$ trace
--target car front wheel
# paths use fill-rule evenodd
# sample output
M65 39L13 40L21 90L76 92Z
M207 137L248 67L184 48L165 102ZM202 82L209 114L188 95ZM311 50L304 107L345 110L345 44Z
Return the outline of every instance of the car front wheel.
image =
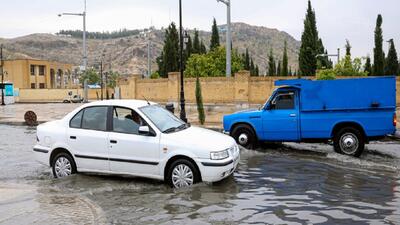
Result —
M232 136L238 144L242 146L247 149L252 149L256 148L256 136L253 131L251 127L245 124L243 124L235 127L232 132Z
M52 164L52 171L55 178L60 178L72 175L72 174L76 173L76 166L74 161L71 156L65 153L60 153L55 157L54 158Z
M168 177L168 181L171 186L175 188L182 188L191 186L196 183L200 181L199 177L199 172L193 163L188 160L184 159L179 159L172 163L172 164L170 168Z

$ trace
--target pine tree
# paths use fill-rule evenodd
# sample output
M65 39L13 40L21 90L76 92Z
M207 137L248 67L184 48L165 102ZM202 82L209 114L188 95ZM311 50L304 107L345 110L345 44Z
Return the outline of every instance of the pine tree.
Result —
M280 75L284 76L288 76L288 63L287 46L287 42L285 39L284 46L284 50L282 64L282 71Z
M369 56L367 56L366 61L364 68L364 72L368 73L367 74L367 76L370 76L372 71L371 60Z
M322 41L319 41L318 33L316 23L315 11L313 9L311 5L311 1L309 0L308 3L308 7L306 15L306 19L304 21L304 29L301 40L301 44L299 56L299 67L300 71L299 71L301 75L315 75L317 67L317 62L316 55L320 53L321 47L318 42L322 43Z
M258 65L256 65L255 72L255 76L259 76L260 74L259 73L259 69Z
M374 56L374 60L373 75L378 76L383 75L384 73L384 67L385 59L382 44L383 46L382 28L381 28L383 20L381 15L379 14L377 18L375 32L375 41Z
M215 18L214 18L212 27L212 31L210 45L210 50L214 50L216 48L220 46L220 41L218 29L217 24Z
M204 44L203 40L201 40L200 47L200 54L206 54L207 52L206 46Z
M388 75L397 75L399 68L399 63L397 54L393 39L392 38L389 42L390 44L388 53L386 61L386 70L385 74Z
M199 34L198 30L195 29L194 34L193 48L192 53L195 54L200 54L201 52L201 47L200 43Z
M169 72L174 72L179 70L179 37L178 32L174 23L171 23L167 29L166 30L163 49L162 53L160 57L162 57L157 60L159 68L159 72L161 77L167 77Z
M276 71L275 66L276 68L275 64L275 60L273 54L273 50L271 47L268 59L268 74L266 75L273 76L274 76Z
M278 63L277 72L276 70L276 75L279 76L282 74L281 67L281 62L279 59Z

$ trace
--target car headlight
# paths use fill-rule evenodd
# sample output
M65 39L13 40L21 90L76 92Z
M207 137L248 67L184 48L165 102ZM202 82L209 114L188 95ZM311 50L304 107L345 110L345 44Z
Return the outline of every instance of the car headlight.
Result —
M222 150L224 151L215 152L211 152L210 154L210 158L213 160L220 160L228 158L229 156L228 150Z

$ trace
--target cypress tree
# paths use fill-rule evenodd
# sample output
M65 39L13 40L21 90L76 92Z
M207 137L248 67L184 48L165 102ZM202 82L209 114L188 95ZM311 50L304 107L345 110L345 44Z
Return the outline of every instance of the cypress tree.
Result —
M259 69L258 65L256 65L255 72L255 76L259 76Z
M379 14L377 18L375 32L375 39L374 58L374 62L373 75L379 76L384 74L384 67L385 59L382 44L383 46L382 28L381 28L383 20L381 15Z
M192 52L194 54L200 54L201 52L201 48L199 36L199 33L195 28L194 35L193 47Z
M277 72L276 70L276 75L279 76L282 74L281 67L281 62L279 59L278 63Z
M349 40L346 39L346 46L345 44L346 52L346 56L351 56L351 50L352 46L350 44Z
M250 64L250 75L253 76L255 75L255 66L252 58L251 57Z
M206 54L207 52L207 50L203 42L203 40L201 40L200 47L200 54Z
M367 56L366 61L364 68L364 72L366 72L368 76L370 76L372 71L371 60L369 56Z
M159 68L160 76L163 77L167 77L169 72L174 72L179 70L179 37L178 32L174 23L173 24L172 22L166 30L163 49L161 56L162 58L156 61L159 63Z
M299 56L299 69L300 69L299 73L302 75L315 75L317 67L317 61L316 56L321 50L321 45L318 43L322 43L319 38L316 23L315 11L313 9L311 5L311 1L309 0L308 3L308 7L305 20L304 21L304 29L301 40L301 44Z
M393 39L392 38L389 42L390 44L386 62L386 75L397 75L399 67L399 63L397 54Z
M244 69L248 71L250 71L250 58L248 48L246 48L245 58L244 63Z
M203 125L205 121L205 115L203 103L202 96L201 85L198 75L196 79L196 85L195 92L197 107L199 123Z
M284 46L284 50L282 64L282 71L280 75L284 76L288 76L288 63L287 46L287 42L285 39Z
M212 27L212 31L210 45L210 50L212 50L220 46L220 42L218 29L217 24L215 18L214 18Z
M274 76L276 71L275 67L275 62L273 54L273 50L271 47L268 59L268 75L270 76Z

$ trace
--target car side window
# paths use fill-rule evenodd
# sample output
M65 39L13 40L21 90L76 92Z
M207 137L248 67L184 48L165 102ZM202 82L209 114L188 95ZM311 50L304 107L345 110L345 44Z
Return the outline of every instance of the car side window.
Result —
M285 92L281 93L278 93L272 102L273 102L272 107L272 109L277 110L285 110L294 109L295 107L295 93L293 92Z
M82 128L85 129L97 130L102 131L106 131L107 125L107 115L108 107L104 106L101 106L97 107L90 107L85 109L83 114L82 123Z
M140 116L137 112L131 109L120 107L114 107L113 114L113 124L112 131L117 132L131 134L139 135L139 127L142 126L147 126L147 124Z
M82 118L83 110L82 110L74 116L70 121L70 127L73 128L81 128L81 124Z

